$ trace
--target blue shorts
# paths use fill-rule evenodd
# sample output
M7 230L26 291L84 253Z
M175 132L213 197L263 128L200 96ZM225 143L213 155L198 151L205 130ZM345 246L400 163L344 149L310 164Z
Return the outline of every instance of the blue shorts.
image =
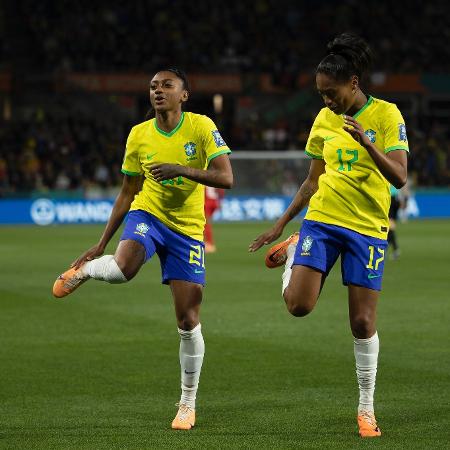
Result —
M301 227L299 240L294 258L293 265L302 265L314 268L328 275L340 254L341 262L342 281L344 285L356 285L380 291L384 267L384 259L387 247L387 241L361 234L346 228L315 221L304 220Z
M140 210L133 210L128 214L124 230L120 240L125 240L129 239L139 242L144 246L146 255L145 262L157 253L160 260L162 276L162 283L167 285L170 280L182 280L205 285L204 243L174 231L170 229L155 217L147 212Z

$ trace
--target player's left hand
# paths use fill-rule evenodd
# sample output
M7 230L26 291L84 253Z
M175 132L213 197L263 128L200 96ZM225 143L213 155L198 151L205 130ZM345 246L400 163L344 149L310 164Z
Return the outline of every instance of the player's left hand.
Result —
M159 163L161 164L154 164L150 166L150 172L153 177L158 182L178 177L178 176L183 175L183 168L185 167L177 164Z
M343 115L344 123L347 125L342 128L351 135L361 146L366 147L370 146L371 142L369 138L366 134L361 124L352 117L347 115Z

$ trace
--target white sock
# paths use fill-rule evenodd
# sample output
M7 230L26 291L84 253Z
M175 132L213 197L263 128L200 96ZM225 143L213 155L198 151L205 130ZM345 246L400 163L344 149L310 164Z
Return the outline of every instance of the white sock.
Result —
M204 341L201 331L201 324L198 324L194 329L187 331L177 328L181 338L180 343L180 349L179 353L181 370L181 387L182 391L180 404L184 404L195 410L195 404L196 396L205 349Z
M359 388L359 400L358 413L364 411L373 412L374 410L373 404L374 400L374 395L378 356L379 350L379 339L376 331L373 336L367 339L362 339L354 338L354 350L356 365L356 371Z
M123 283L127 281L126 277L125 277L114 259L113 255L105 255L101 257L90 261L89 261L82 266L83 273L94 279L116 284L119 283Z
M296 246L298 244L290 244L286 250L287 258L285 265L285 269L282 275L282 294L283 296L285 290L289 284L292 272L292 266L295 254Z

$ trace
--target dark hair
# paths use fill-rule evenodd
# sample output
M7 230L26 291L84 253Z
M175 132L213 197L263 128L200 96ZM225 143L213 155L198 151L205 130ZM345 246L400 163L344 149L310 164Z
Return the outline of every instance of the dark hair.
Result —
M372 51L364 39L349 33L343 33L327 44L328 53L319 64L315 73L323 73L329 75L338 81L346 81L353 75L357 75L360 80L364 79L364 76L369 72L373 57Z
M183 84L183 89L185 89L189 94L190 92L190 88L189 81L188 81L186 73L182 70L177 68L166 68L159 70L155 73L163 72L165 72L164 71L173 73L178 78L182 80ZM148 120L154 117L155 117L155 112L153 108L154 107L150 107L145 116L145 120Z

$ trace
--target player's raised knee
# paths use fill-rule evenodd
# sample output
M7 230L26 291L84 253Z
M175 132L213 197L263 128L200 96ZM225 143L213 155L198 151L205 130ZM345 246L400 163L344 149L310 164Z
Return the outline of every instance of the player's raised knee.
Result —
M313 308L308 306L302 305L288 304L287 306L288 310L293 316L298 317L303 317L307 315L311 312Z
M315 302L312 302L307 299L303 298L299 298L298 296L294 296L288 287L284 292L283 295L289 313L296 317L303 317L309 314L313 310Z
M296 317L303 317L307 315L313 310L313 306L307 303L302 303L294 302L286 300L286 305L289 312L291 314Z

